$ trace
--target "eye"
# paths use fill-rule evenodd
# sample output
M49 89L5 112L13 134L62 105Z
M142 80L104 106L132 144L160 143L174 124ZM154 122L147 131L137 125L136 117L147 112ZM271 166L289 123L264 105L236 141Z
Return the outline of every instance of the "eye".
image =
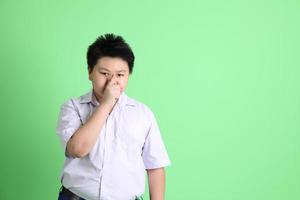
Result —
M124 74L118 74L119 78L121 76L124 76Z
M105 72L101 72L99 73L105 76L107 76L109 74Z

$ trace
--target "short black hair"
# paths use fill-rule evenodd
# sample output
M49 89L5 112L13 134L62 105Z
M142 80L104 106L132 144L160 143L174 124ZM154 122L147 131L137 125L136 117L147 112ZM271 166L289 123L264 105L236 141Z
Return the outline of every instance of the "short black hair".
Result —
M113 33L108 33L98 37L88 48L87 53L87 59L88 69L93 70L94 67L99 59L106 56L111 57L117 57L122 59L127 62L129 69L129 73L131 74L133 70L134 61L135 57L131 48L122 37L118 35L114 35Z

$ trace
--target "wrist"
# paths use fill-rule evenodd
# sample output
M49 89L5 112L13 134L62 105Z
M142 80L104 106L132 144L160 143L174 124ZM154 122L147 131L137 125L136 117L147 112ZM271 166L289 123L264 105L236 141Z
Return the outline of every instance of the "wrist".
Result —
M113 103L103 102L103 103L99 105L99 109L103 109L109 113L110 113L112 109L114 106L114 104Z

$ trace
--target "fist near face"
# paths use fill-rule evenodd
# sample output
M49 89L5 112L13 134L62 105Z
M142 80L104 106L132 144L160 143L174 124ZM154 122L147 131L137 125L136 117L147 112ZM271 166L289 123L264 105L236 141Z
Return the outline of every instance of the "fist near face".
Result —
M123 89L120 86L118 82L114 80L110 80L107 84L103 92L103 103L108 104L111 106L115 106L114 105L117 101L119 98L121 94Z

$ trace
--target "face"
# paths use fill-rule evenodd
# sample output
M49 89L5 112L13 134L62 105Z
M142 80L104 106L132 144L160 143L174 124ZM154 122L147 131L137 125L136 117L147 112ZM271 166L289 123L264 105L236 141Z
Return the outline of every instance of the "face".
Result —
M120 58L116 57L101 57L97 62L92 71L91 71L89 67L89 80L91 80L93 87L93 89L98 100L102 99L105 88L109 80L115 81L119 84L121 89L121 93L124 91L127 85L129 76L129 67L127 63L127 62Z

